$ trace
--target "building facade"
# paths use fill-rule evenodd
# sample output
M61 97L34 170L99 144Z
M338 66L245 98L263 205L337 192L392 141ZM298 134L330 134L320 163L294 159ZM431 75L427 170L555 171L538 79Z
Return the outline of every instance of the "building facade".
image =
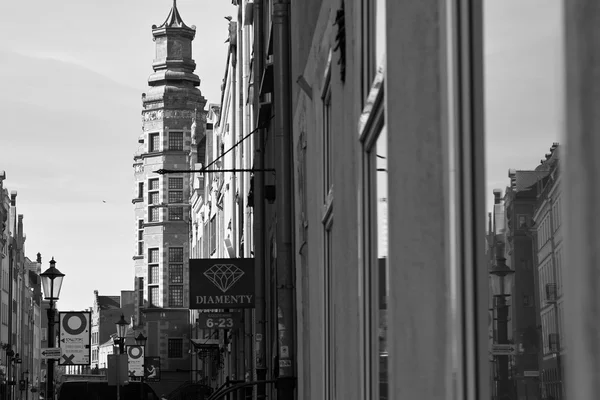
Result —
M142 134L139 138L140 148L134 158L135 189L133 198L136 230L136 243L134 255L136 303L134 312L135 328L147 336L146 352L147 356L160 356L163 380L175 388L188 378L188 373L176 371L189 369L189 319L188 310L189 210L189 176L185 174L162 176L155 173L160 169L183 169L189 165L192 139L203 137L205 125L205 100L198 88L201 80L194 73L196 64L192 58L192 43L196 30L184 23L174 2L166 20L159 26L152 26L152 32L156 46L155 58L152 64L154 71L148 79L149 88L142 96ZM159 391L170 392L166 386Z
M556 142L546 155L546 159L542 160L542 164L548 175L540 192L533 217L536 242L536 261L534 269L537 273L537 287L539 322L541 330L541 344L539 354L541 392L544 398L565 399L564 368L566 348L564 318L564 294L563 261L564 257L563 238L563 219L560 156L562 149Z
M94 303L91 309L91 360L90 369L100 369L99 349L101 345L109 340L116 331L115 324L120 318L121 312L125 316L126 320L130 320L133 315L133 307L135 302L131 300L129 310L122 308L121 300L121 296L114 296L100 295L96 289L94 292Z

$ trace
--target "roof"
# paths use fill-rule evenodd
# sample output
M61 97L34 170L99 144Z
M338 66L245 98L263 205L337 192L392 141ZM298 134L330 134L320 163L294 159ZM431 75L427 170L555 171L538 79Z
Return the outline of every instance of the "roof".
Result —
M98 296L97 299L98 307L100 310L119 309L120 307L120 296Z
M182 28L191 30L195 30L195 27L190 27L186 25L183 21L179 12L177 8L176 0L173 0L173 5L165 21L161 25L157 27L153 26L154 29L175 28Z
M516 171L516 186L515 190L518 192L527 190L544 178L549 174L549 171L541 170L539 171Z

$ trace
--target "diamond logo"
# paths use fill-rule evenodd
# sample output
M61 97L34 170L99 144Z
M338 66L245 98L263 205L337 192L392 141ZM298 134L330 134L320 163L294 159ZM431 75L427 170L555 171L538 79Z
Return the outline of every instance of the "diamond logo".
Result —
M204 272L204 275L218 288L224 293L228 291L245 273L239 268L232 264L215 264L208 269L208 270Z

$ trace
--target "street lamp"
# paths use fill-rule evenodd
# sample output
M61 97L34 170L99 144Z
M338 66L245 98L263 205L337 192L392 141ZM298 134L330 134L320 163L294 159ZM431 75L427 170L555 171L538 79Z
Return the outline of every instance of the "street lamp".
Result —
M55 345L55 335L54 331L55 325L55 303L59 298L60 292L62 285L63 279L65 275L55 268L56 262L53 257L50 263L50 267L40 275L45 298L51 302L47 311L48 323L48 347L52 349ZM54 359L48 359L47 382L47 386L46 395L49 400L53 400L54 396Z
M506 297L511 295L514 278L514 271L506 265L506 259L504 256L504 245L497 246L496 263L490 270L491 289L493 295L496 300L497 316L497 344L508 344L508 307L506 303ZM509 362L508 355L496 355L498 362L498 399L510 399L511 389L509 383Z
M145 365L145 346L147 341L147 337L146 337L140 332L135 338L135 343L143 348L143 370L142 374L140 378L140 400L144 400L144 387Z
M124 343L126 335L127 328L129 324L125 319L123 314L121 314L120 320L116 322L117 334L119 338L119 352L120 354L124 354Z

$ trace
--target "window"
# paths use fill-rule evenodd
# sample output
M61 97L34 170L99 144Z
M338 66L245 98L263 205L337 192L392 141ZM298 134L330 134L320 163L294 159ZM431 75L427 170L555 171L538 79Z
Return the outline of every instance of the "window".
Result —
M363 72L363 84L364 98L368 94L372 83L377 73L378 68L382 65L385 54L385 34L386 30L385 15L386 0L362 0L362 44L363 52L362 56Z
M138 277L138 306L142 307L143 305L144 307L144 278L142 277Z
M148 283L151 284L158 284L159 282L159 269L158 265L151 265L147 268L149 268L148 275Z
M158 204L160 203L159 196L159 192L150 192L149 194L148 203L151 204Z
M157 286L149 286L148 289L149 293L148 298L149 305L158 307L159 305L159 287Z
M150 179L149 182L149 190L158 190L159 188L159 179Z
M170 264L169 267L169 282L178 284L179 283L183 283L183 265L181 264Z
M173 339L169 338L168 343L168 358L182 358L183 356L183 339Z
M154 133L149 135L149 141L150 139L149 146L149 152L156 152L160 151L160 137L158 133Z
M183 149L183 133L181 132L169 132L169 150L173 150L182 151Z
M151 263L158 263L159 261L159 249L157 248L151 248L153 249L149 249L149 253L148 262Z
M183 203L183 191L169 191L169 197L168 199L169 203Z
M149 221L151 222L155 222L159 221L159 207L155 206L149 208Z
M169 221L182 221L183 219L183 207L169 207L168 211L169 213L168 218L169 216Z
M139 182L138 185L138 198L143 199L144 187L144 182Z
M170 247L169 250L169 258L168 256L169 262L183 262L183 248L181 247Z
M170 285L169 288L169 303L170 307L183 307L183 286L181 285Z
M168 188L171 189L183 189L183 178L179 177L174 177L176 178L169 178L168 183Z
M143 239L144 233L144 224L143 219L139 219L141 220L138 220L138 250L137 255L139 256L143 256L144 252L144 243Z

